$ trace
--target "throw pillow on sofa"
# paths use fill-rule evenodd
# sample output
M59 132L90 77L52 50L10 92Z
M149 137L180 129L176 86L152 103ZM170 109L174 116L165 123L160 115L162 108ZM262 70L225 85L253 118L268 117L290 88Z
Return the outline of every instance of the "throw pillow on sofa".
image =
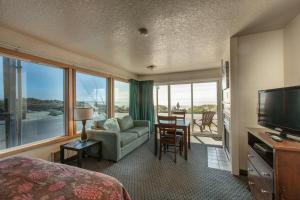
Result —
M134 127L134 123L132 117L128 115L121 118L118 118L118 121L121 131L125 131L129 129Z
M104 124L106 120L98 120L93 122L93 127L91 128L98 130L105 130L104 125Z
M111 119L107 119L105 122L103 127L107 130L115 131L120 132L120 128L118 122L119 121L115 118L109 118Z

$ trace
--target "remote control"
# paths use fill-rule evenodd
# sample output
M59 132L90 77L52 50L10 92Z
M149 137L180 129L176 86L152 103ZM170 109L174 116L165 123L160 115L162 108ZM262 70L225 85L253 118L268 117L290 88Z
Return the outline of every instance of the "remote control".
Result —
M280 142L282 142L284 140L278 136L274 135L269 136L275 141Z

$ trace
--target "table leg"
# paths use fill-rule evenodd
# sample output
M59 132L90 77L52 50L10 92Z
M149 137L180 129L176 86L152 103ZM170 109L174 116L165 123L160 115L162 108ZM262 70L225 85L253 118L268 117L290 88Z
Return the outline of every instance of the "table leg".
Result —
M191 132L190 129L190 124L188 127L188 148L190 149L191 148L190 143Z
M101 161L102 157L102 142L99 142L98 145L98 161Z
M64 161L64 148L62 147L60 147L60 161L63 165Z
M188 144L187 139L187 133L188 135L187 131L187 127L185 127L184 130L184 152L185 160L187 160L187 147L188 145L187 142Z
M81 168L82 166L82 152L80 149L77 153L77 166Z
M155 151L154 150L156 156L157 154L157 144L158 136L157 129L157 125L155 125L155 135L154 140L155 138L154 145L154 149Z

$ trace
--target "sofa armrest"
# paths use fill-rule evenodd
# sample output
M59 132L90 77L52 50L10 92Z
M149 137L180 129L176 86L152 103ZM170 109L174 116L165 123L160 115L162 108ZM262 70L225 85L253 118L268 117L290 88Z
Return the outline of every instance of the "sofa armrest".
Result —
M150 127L150 122L147 120L134 120L134 127Z
M87 130L88 136L89 138L97 140L102 141L102 150L103 158L114 161L118 161L120 158L121 149L120 144L120 133L118 132L106 130Z

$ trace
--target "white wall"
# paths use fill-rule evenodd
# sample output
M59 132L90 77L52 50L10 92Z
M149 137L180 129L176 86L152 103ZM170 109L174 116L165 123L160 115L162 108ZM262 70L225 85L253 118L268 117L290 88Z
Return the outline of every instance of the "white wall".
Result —
M285 86L289 86L300 85L300 13L296 18L289 23L284 30L284 58L285 72L284 76L285 82Z
M28 36L23 34L21 34L3 27L0 27L0 46L4 47L13 48L17 47L20 51L34 55L50 59L55 61L59 61L64 63L82 67L93 70L106 73L111 74L118 76L122 78L136 78L136 75L127 71L104 63L99 60L94 59L83 56L66 50L61 48L59 48L47 43Z
M140 80L154 80L155 83L165 83L182 82L186 81L189 82L196 81L200 81L198 80L204 81L219 80L221 76L221 70L220 68L216 68L214 69L201 70L193 71L180 72L172 73L161 74L147 75L142 75L138 76L139 81ZM221 62L220 60L220 64L221 66Z
M280 87L284 87L284 76L283 39L283 30L276 30L278 31L273 31L249 35L239 37L237 43L237 52L236 50L237 62L234 86L234 94L232 97L232 105L235 117L232 122L235 124L233 132L238 132L239 138L235 138L239 141L239 165L240 169L247 169L247 140L246 127L257 127L257 114L256 114L258 99L258 90Z

